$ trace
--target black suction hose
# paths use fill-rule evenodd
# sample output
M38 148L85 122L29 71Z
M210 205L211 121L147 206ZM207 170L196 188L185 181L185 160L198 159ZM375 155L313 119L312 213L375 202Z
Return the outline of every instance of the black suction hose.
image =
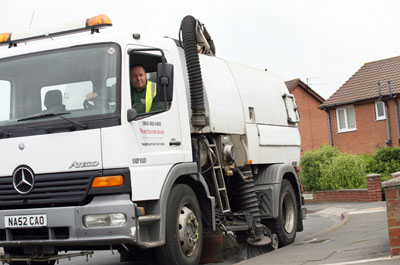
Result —
M196 19L192 16L187 16L182 20L180 29L182 33L183 46L188 74L190 90L191 105L192 115L192 124L193 126L202 128L206 125L205 108L204 106L203 83L200 65L197 47L196 24Z

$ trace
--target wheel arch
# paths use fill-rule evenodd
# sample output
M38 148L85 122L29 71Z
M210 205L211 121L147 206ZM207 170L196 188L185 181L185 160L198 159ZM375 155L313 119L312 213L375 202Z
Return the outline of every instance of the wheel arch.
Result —
M293 170L294 172L286 172L283 177L283 179L287 179L290 183L292 186L296 196L297 206L298 209L297 214L298 212L297 220L298 218L297 227L297 231L299 232L303 231L303 224L302 220L303 220L302 216L301 197L301 189L300 184L297 178L295 171Z
M258 189L264 189L266 188L271 190L272 196L270 201L272 205L267 206L267 208L270 208L272 212L272 218L277 218L279 214L279 199L282 181L283 179L287 179L291 184L295 193L296 197L298 212L298 224L297 231L302 231L303 229L302 217L301 204L301 195L300 186L295 169L291 166L286 164L274 164L262 167L259 174L255 179L255 183Z
M207 185L205 180L202 175L198 172L196 163L186 163L175 165L170 171L165 181L161 192L159 201L160 205L161 222L160 223L160 241L165 242L166 218L168 196L172 188L176 184L185 184L189 186L193 191L196 195L199 202L203 217L204 216L208 216L207 221L209 223L204 223L204 217L203 218L203 223L204 227L211 226L214 231L215 229L215 198L211 196Z

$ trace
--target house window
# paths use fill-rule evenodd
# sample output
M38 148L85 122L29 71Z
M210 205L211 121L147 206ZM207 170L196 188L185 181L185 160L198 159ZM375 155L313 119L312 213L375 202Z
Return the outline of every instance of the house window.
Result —
M336 109L336 113L338 126L338 132L343 132L352 131L356 130L356 126L355 115L354 106L348 106L348 107Z
M376 102L375 103L376 119L377 120L382 120L386 119L385 107L384 102L380 101Z

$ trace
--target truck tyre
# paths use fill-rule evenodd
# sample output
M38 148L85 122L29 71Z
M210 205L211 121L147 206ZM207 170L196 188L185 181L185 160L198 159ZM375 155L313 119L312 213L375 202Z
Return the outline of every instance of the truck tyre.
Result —
M203 230L201 213L198 201L195 194L191 188L184 184L178 184L173 186L168 198L166 220L166 241L164 245L156 249L157 257L160 264L171 265L179 265L183 264L188 265L193 265L198 264L201 256L203 240Z
M277 234L279 245L281 247L288 245L294 242L296 236L298 219L297 220L298 211L295 194L294 190L291 184L287 179L283 179L279 198L279 214L278 218L273 220L269 221L267 225L269 226L273 233Z

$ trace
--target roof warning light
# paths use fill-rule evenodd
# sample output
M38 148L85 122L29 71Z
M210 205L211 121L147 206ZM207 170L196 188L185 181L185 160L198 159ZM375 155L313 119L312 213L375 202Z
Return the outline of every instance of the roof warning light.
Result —
M90 30L92 33L99 32L100 28L113 25L110 19L107 15L102 14L97 16L92 17L85 20L76 21L76 22L55 27L55 25L53 30L48 28L44 29L35 30L24 32L4 33L0 33L0 45L8 44L10 48L11 47L16 46L17 43L33 40L47 38L79 32Z
M11 33L0 33L0 43L2 43L6 42L10 39Z
M112 25L111 21L109 17L103 14L104 15L100 15L90 18L88 18L86 23L86 27L90 27L104 25Z

